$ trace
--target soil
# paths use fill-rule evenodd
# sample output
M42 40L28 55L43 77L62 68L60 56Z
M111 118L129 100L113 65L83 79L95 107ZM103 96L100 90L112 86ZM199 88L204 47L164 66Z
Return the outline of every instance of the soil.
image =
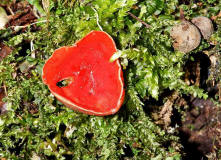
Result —
M186 137L187 142L185 142L187 146L186 147L184 146L187 152L189 152L188 159L197 158L201 158L193 154L193 146L195 146L195 149L201 153L201 155L205 155L209 153L214 152L217 148L221 148L221 109L217 106L210 100L209 99L205 100L197 98L194 98L194 99L190 101L190 109L186 114L185 119L182 123L182 127L180 128L181 134Z

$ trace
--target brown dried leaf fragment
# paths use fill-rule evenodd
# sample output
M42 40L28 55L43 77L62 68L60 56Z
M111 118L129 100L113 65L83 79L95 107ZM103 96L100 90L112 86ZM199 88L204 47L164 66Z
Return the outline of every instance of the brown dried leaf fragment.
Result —
M11 48L7 46L2 43L0 45L0 61L12 52L12 49Z
M219 15L213 16L211 18L212 20L216 20L217 18L221 17L221 11L217 14Z

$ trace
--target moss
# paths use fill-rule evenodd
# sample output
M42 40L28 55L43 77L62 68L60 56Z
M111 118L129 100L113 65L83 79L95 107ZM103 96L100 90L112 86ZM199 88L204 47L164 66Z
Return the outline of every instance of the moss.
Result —
M45 17L38 20L42 22L37 24L42 30L35 32L28 31L15 36L7 35L4 43L14 48L13 53L0 62L0 84L4 84L7 88L7 97L3 98L7 105L8 113L0 116L0 156L10 159L29 159L34 156L38 156L44 159L142 159L181 159L179 138L171 133L167 133L153 122L149 117L149 113L145 113L143 107L145 100L151 97L157 99L165 89L177 90L181 93L193 95L206 98L207 95L199 88L195 86L187 86L182 79L182 66L189 57L173 50L172 45L172 41L169 35L169 31L172 26L177 23L176 18L178 1L174 0L162 0L146 1L130 0L124 1L120 0L110 1L97 0L93 1L86 0L67 3L61 0L57 1L50 0L50 14ZM102 29L110 34L114 39L119 50L117 57L120 57L124 72L126 86L126 97L125 104L118 113L112 116L102 117L90 116L75 112L67 108L53 97L46 86L42 83L41 76L41 70L44 63L56 48L66 45L72 45L79 39L92 30L98 30ZM147 23L151 25L149 29L145 27L138 21L127 14L128 10ZM26 72L23 72L17 67L24 63L31 66ZM220 44L220 32L215 32L213 38ZM201 51L207 47L208 43L206 42L200 45L197 51ZM187 7L186 11L190 17L195 10ZM211 6L209 14L214 15L218 13L211 9L217 6ZM33 41L34 50L30 50L29 45ZM12 76L14 73L18 73L16 77Z

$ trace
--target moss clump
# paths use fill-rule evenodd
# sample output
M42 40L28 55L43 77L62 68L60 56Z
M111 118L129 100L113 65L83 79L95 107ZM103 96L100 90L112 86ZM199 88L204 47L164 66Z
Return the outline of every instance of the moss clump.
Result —
M189 86L184 83L182 79L182 66L189 57L179 52L174 52L172 45L172 41L169 34L172 26L177 23L176 18L176 8L179 4L177 0L160 0L146 1L130 0L124 1L120 0L108 1L98 0L92 1L86 0L67 3L67 1L51 1L46 12L47 16L40 19L38 25L42 30L33 33L31 29L24 33L13 36L9 34L2 36L5 33L1 31L1 37L4 37L4 43L13 48L13 52L6 58L0 62L0 84L6 86L7 91L7 95L4 99L7 105L7 114L0 115L0 156L10 159L29 159L36 156L42 159L160 159L181 159L179 139L171 133L167 133L156 125L149 117L149 113L146 113L143 108L148 106L143 105L146 100L152 97L158 99L161 94L165 89L176 90L181 93L193 95L206 98L207 95L199 88L195 86ZM89 116L72 111L55 99L46 86L42 83L41 76L41 71L45 62L56 48L66 45L71 45L92 30L98 30L102 29L113 37L119 50L115 56L120 57L122 66L124 67L124 74L126 85L126 98L124 106L116 115L104 117ZM128 11L135 15L152 26L146 29L141 23L128 15ZM206 42L201 44L197 51L202 51L210 44ZM219 38L220 33L216 32L213 38L217 43L221 42ZM21 71L21 65L25 62L28 67L25 73ZM29 48L31 42L33 45L32 49ZM4 30L5 32L10 33L9 30ZM216 15L217 12L210 13Z

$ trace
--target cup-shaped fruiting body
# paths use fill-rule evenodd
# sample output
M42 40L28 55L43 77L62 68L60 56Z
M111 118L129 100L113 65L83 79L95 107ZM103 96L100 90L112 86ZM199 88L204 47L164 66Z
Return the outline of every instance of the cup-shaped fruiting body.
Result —
M194 18L193 18L191 22L196 26L198 27L204 39L208 40L210 38L214 31L214 28L212 22L209 18L203 16L199 16Z
M124 96L124 92L123 73L118 59L113 62L110 62L110 59L117 50L115 43L111 37L106 32L100 31L92 31L80 40L73 46L65 46L58 49L54 52L52 56L48 59L43 68L43 73L42 77L44 82L48 86L51 93L55 95L55 97L65 105L70 108L77 111L91 115L103 116L113 114L117 112L123 104Z
M174 41L173 46L175 49L176 50L181 51L179 52L187 53L193 50L199 46L201 39L201 35L197 27L195 26L191 23L187 21L184 20L180 23L174 26L173 27L170 33L170 34Z

